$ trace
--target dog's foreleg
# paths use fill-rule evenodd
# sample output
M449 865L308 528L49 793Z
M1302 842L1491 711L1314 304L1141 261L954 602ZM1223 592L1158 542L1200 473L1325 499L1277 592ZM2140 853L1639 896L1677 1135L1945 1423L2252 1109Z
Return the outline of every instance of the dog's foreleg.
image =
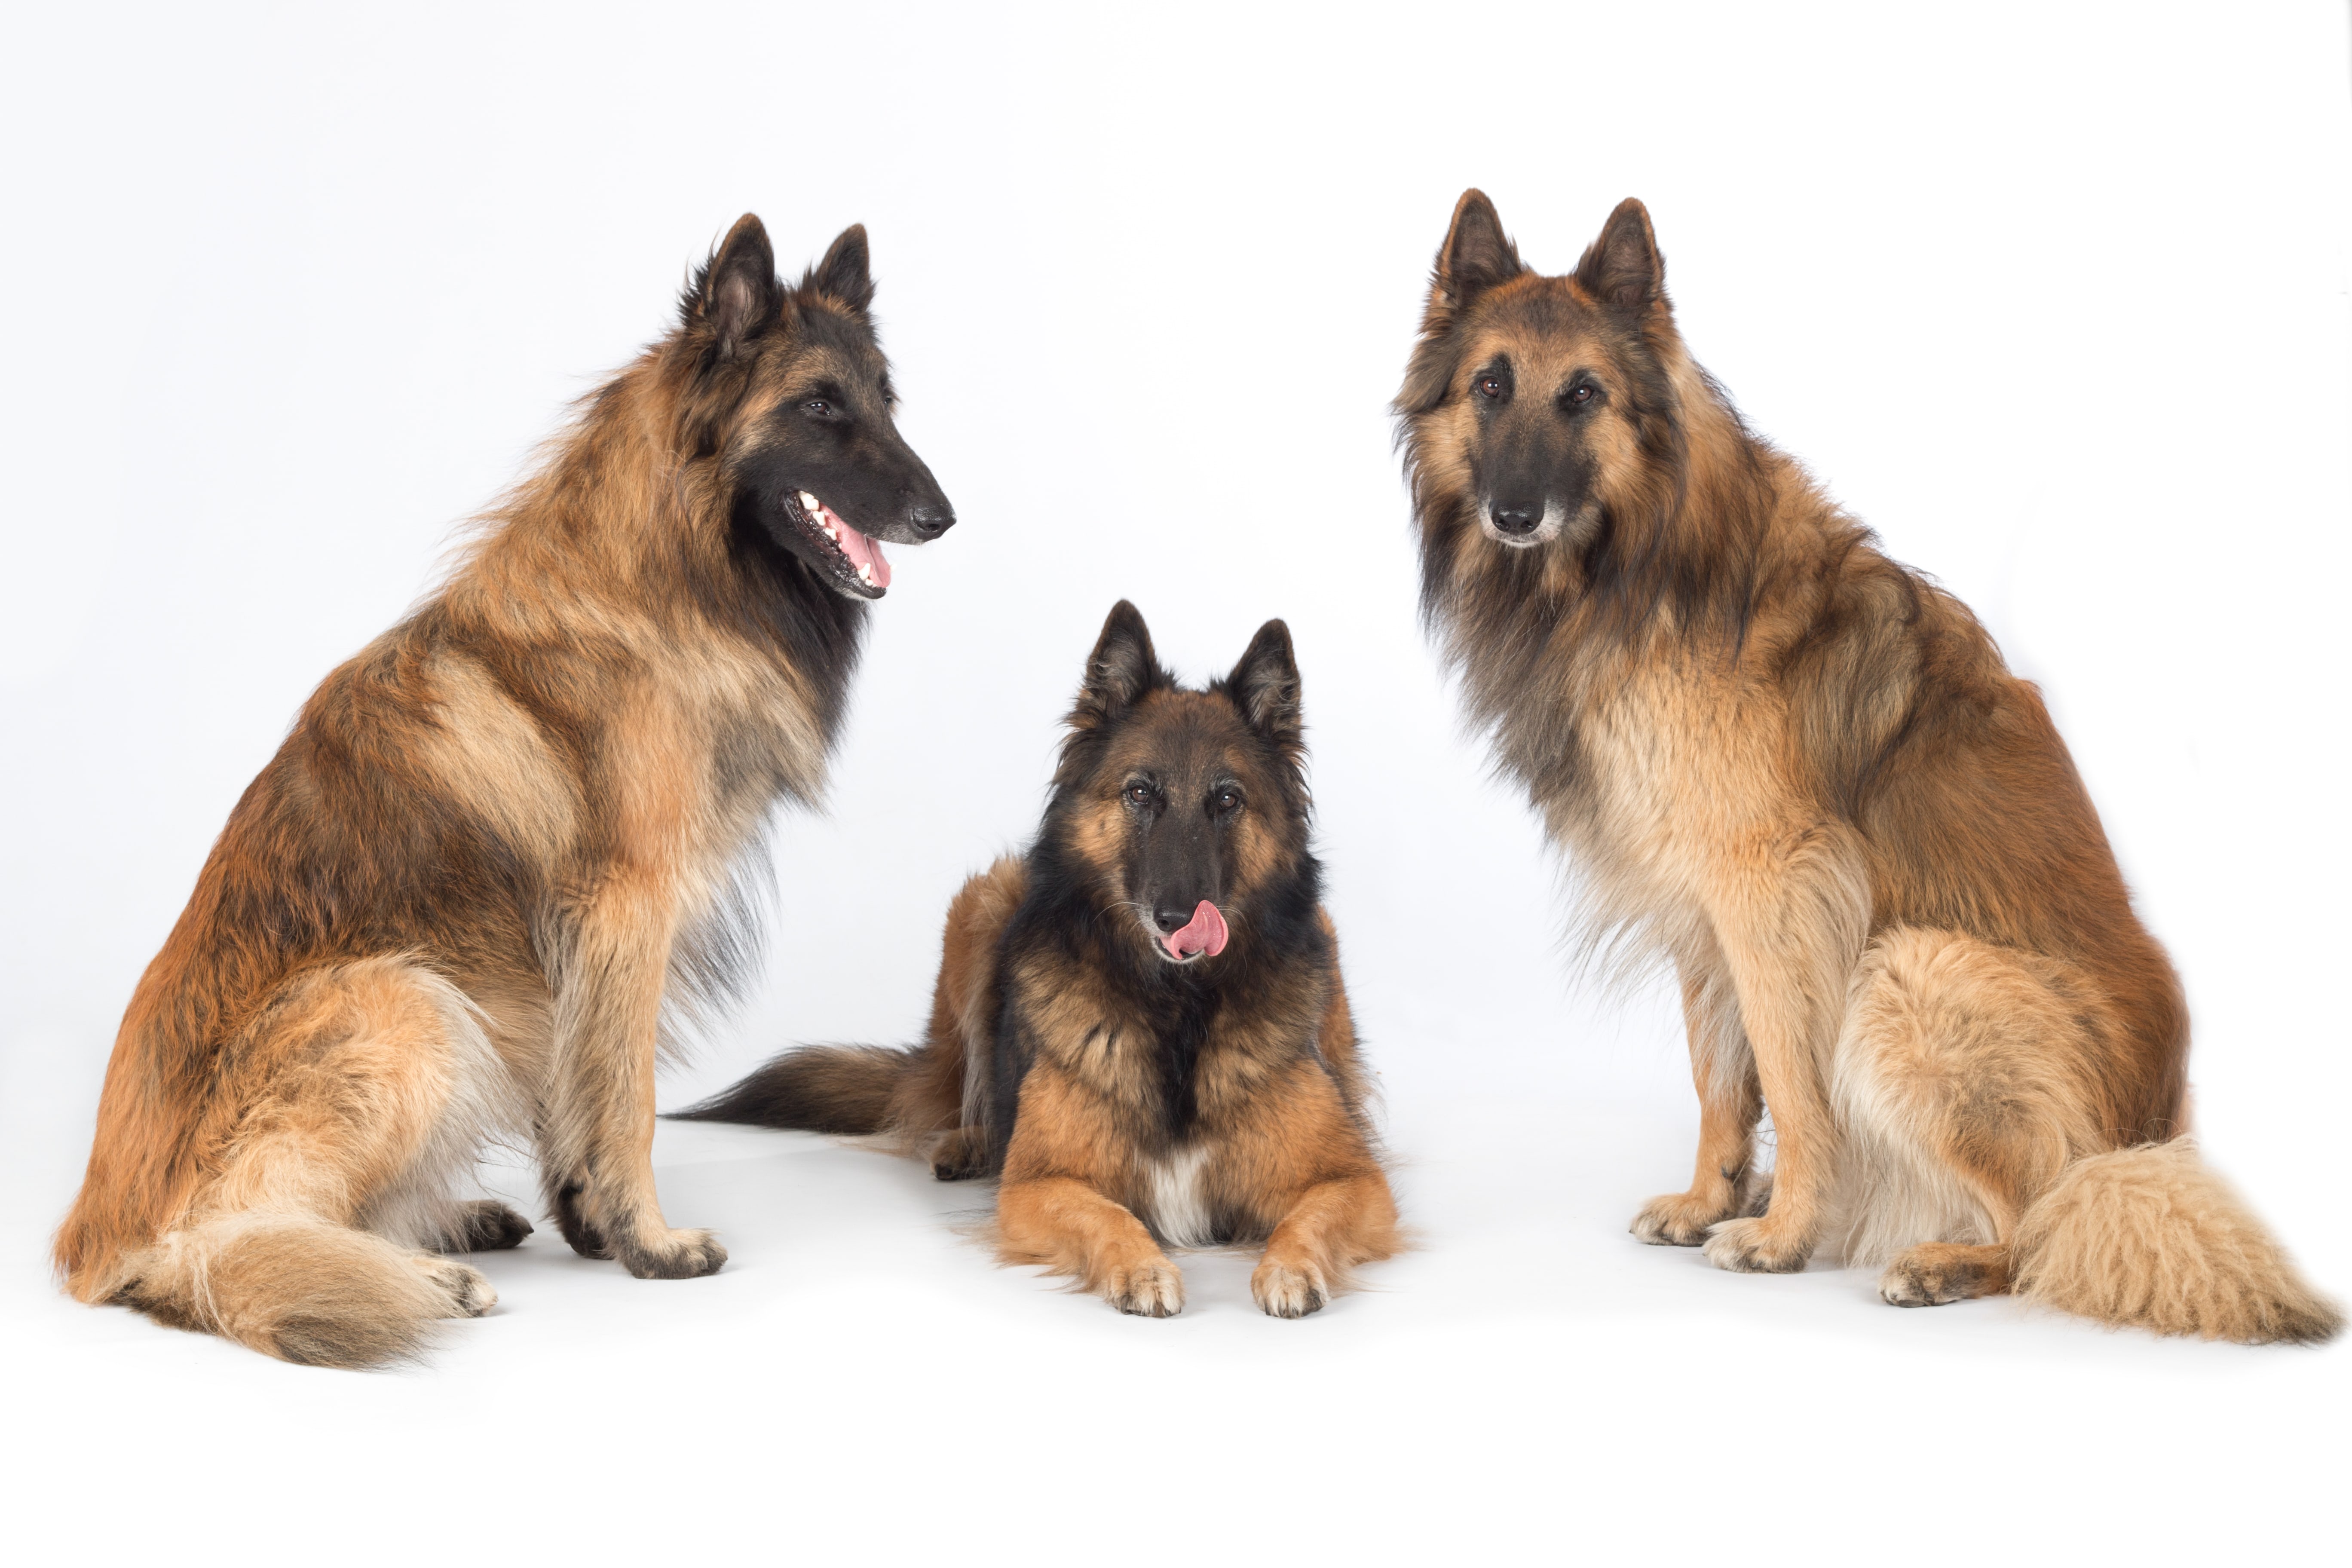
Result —
M1343 1281L1350 1266L1391 1256L1396 1248L1396 1209L1385 1178L1377 1172L1320 1182L1306 1190L1276 1226L1250 1284L1254 1300L1268 1315L1296 1319L1320 1310Z
M1174 1316L1184 1304L1181 1275L1135 1214L1083 1182L1066 1176L1045 1176L1024 1180L1007 1179L999 1192L998 1218L1003 1257L1009 1262L1042 1265L1056 1272L1076 1276L1087 1289L1103 1297L1122 1312L1154 1317Z
M1782 832L1757 834L1727 853L1710 900L1714 934L1731 980L1764 1102L1773 1117L1776 1153L1770 1205L1761 1216L1727 1219L1716 1226L1704 1248L1710 1262L1738 1272L1788 1272L1802 1269L1817 1241L1838 1154L1838 1137L1827 1089L1828 1066L1850 978L1864 944L1871 906L1869 886L1859 851L1839 824L1817 822Z
M651 1164L658 1017L677 920L677 899L667 877L639 866L610 869L577 916L558 978L554 1058L541 1125L542 1169L550 1201L568 1242L587 1256L612 1256L638 1278L679 1279L712 1273L725 1262L726 1252L707 1231L670 1229L659 1210Z
M1630 1228L1638 1238L1651 1245L1696 1247L1705 1242L1710 1226L1749 1211L1748 1200L1759 1184L1752 1170L1754 1134L1764 1106L1753 1052L1738 1022L1736 1005L1718 952L1704 960L1686 958L1680 963L1680 981L1693 1076L1701 1109L1700 1136L1692 1182L1687 1191L1654 1197L1639 1213Z

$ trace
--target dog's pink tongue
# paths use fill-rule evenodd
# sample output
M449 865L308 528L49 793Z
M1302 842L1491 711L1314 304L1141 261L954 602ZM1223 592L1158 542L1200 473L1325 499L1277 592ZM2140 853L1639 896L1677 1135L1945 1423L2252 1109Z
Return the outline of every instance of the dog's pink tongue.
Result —
M850 526L827 508L826 514L836 529L839 547L854 567L864 566L870 568L875 586L886 589L890 585L891 572L879 542L870 539Z
M1170 953L1181 958L1202 952L1213 957L1222 952L1227 943L1229 933L1225 921L1213 902L1202 900L1198 904L1190 922L1163 938Z

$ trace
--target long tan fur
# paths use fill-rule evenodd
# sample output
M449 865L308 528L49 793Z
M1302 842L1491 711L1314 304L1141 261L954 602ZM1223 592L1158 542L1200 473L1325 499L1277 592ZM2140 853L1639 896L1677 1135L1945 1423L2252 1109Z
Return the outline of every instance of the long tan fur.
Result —
M1424 604L1476 721L1573 861L1596 940L1668 958L1678 972L1702 1115L1698 1162L1689 1188L1647 1204L1633 1227L1647 1242L1697 1247L1729 1270L1797 1270L1827 1241L1885 1265L1886 1300L1919 1306L2006 1290L2119 1323L2246 1340L2326 1338L2340 1321L2175 1137L2182 1129L2188 1016L2165 952L2137 919L2096 816L2035 688L2013 677L1965 605L1884 554L1794 461L1755 437L1680 340L1646 211L1624 202L1571 275L1528 269L1483 194L1471 191L1456 207L1398 408L1421 536ZM1769 1182L1755 1162L1755 1128L1769 1107L1779 1147Z
M734 878L776 801L818 795L865 612L769 535L745 533L744 492L814 389L845 405L870 393L866 441L889 448L886 379L866 320L865 234L851 229L796 290L781 285L759 220L746 216L696 280L677 327L596 393L437 592L320 685L279 751L238 802L182 916L132 996L108 1069L86 1182L56 1241L56 1260L75 1297L129 1305L292 1361L360 1366L415 1353L437 1319L485 1311L496 1296L478 1270L441 1254L517 1244L531 1226L500 1204L457 1202L451 1185L494 1134L533 1141L551 1206L573 1247L648 1278L713 1271L726 1254L708 1231L671 1228L656 1203L650 1161L655 1066L666 1005L722 990L747 947Z

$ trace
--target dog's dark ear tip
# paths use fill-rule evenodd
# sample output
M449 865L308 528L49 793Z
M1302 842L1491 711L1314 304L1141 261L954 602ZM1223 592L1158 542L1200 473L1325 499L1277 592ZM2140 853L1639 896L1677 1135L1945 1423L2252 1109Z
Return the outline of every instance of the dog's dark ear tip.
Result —
M1082 726L1105 720L1118 713L1160 684L1163 679L1148 627L1133 602L1121 598L1107 616L1087 664L1077 708L1073 711L1072 721Z
M1664 302L1663 263L1646 206L1637 198L1628 196L1613 208L1601 232L1580 259L1575 275L1578 282L1597 300L1622 309L1641 310Z
M1425 326L1469 306L1479 295L1522 274L1526 269L1490 198L1475 186L1459 197L1434 268L1431 317Z
M781 297L772 252L763 224L755 214L745 213L731 226L698 276L688 309L688 324L707 323L715 337L718 355L722 362L736 357L745 342L763 331L773 319Z
M821 259L806 273L803 282L862 312L870 308L876 291L870 270L870 247L865 225L853 222L836 236Z
M1236 706L1250 727L1280 743L1294 744L1301 732L1301 684L1293 641L1286 622L1276 617L1261 626L1225 684Z

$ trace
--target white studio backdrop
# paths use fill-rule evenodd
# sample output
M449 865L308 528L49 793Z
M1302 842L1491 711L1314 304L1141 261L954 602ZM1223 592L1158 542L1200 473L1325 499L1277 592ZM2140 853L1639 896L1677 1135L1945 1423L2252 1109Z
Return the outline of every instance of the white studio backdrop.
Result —
M229 809L313 684L426 589L463 521L514 479L575 399L667 325L685 271L741 211L760 212L789 271L853 221L867 225L905 432L959 508L955 531L894 560L824 813L782 820L770 961L756 994L664 1089L679 1105L796 1039L907 1040L923 1017L944 903L962 876L1030 832L1078 666L1111 602L1136 599L1167 659L1195 681L1229 666L1265 617L1286 617L1300 652L1329 898L1413 1205L1415 1165L1540 1214L1554 1182L1615 1181L1593 1223L1685 1180L1694 1122L1674 1012L1658 992L1588 995L1563 972L1557 868L1520 801L1487 780L1416 624L1414 562L1388 416L1439 238L1465 185L1487 190L1531 264L1565 271L1621 196L1650 205L1685 337L1760 431L1800 457L1904 559L1951 586L2051 700L2147 919L2175 955L2196 1010L2198 1119L2209 1149L2326 1286L2352 1292L2336 1143L2352 1075L2344 1013L2346 584L2352 500L2351 114L2343 6L1617 7L1558 5L1460 9L751 7L47 12L16 18L5 129L5 565L0 568L0 1261L22 1367L133 1345L153 1377L261 1378L157 1331L76 1349L105 1315L51 1310L39 1248L73 1190L115 1021ZM1868 1377L1828 1330L1773 1314L1864 1397L1910 1371L1901 1334L1874 1329ZM1475 1426L1540 1470L1540 1441L1489 1379ZM1767 1298L1675 1273L1732 1345ZM2246 1352L2212 1352L2153 1398L2226 1400ZM2340 1348L2259 1374L2292 1421L2298 1377L2346 1393ZM1440 1354L1442 1315L1389 1344L1356 1313L1372 1363ZM1593 1376L1538 1312L1520 1324L1582 1400ZM1053 1339L1078 1308L1047 1293L1001 1309ZM840 1153L823 1193L903 1178ZM1443 1226L1400 1279L1448 1277ZM2080 1341L2041 1338L2021 1353L2046 1371ZM1578 1129L1632 1128L1601 1162ZM1990 1317L1980 1347L2045 1331ZM661 1286L614 1310L657 1325ZM267 1424L272 1394L240 1391L241 1418Z

